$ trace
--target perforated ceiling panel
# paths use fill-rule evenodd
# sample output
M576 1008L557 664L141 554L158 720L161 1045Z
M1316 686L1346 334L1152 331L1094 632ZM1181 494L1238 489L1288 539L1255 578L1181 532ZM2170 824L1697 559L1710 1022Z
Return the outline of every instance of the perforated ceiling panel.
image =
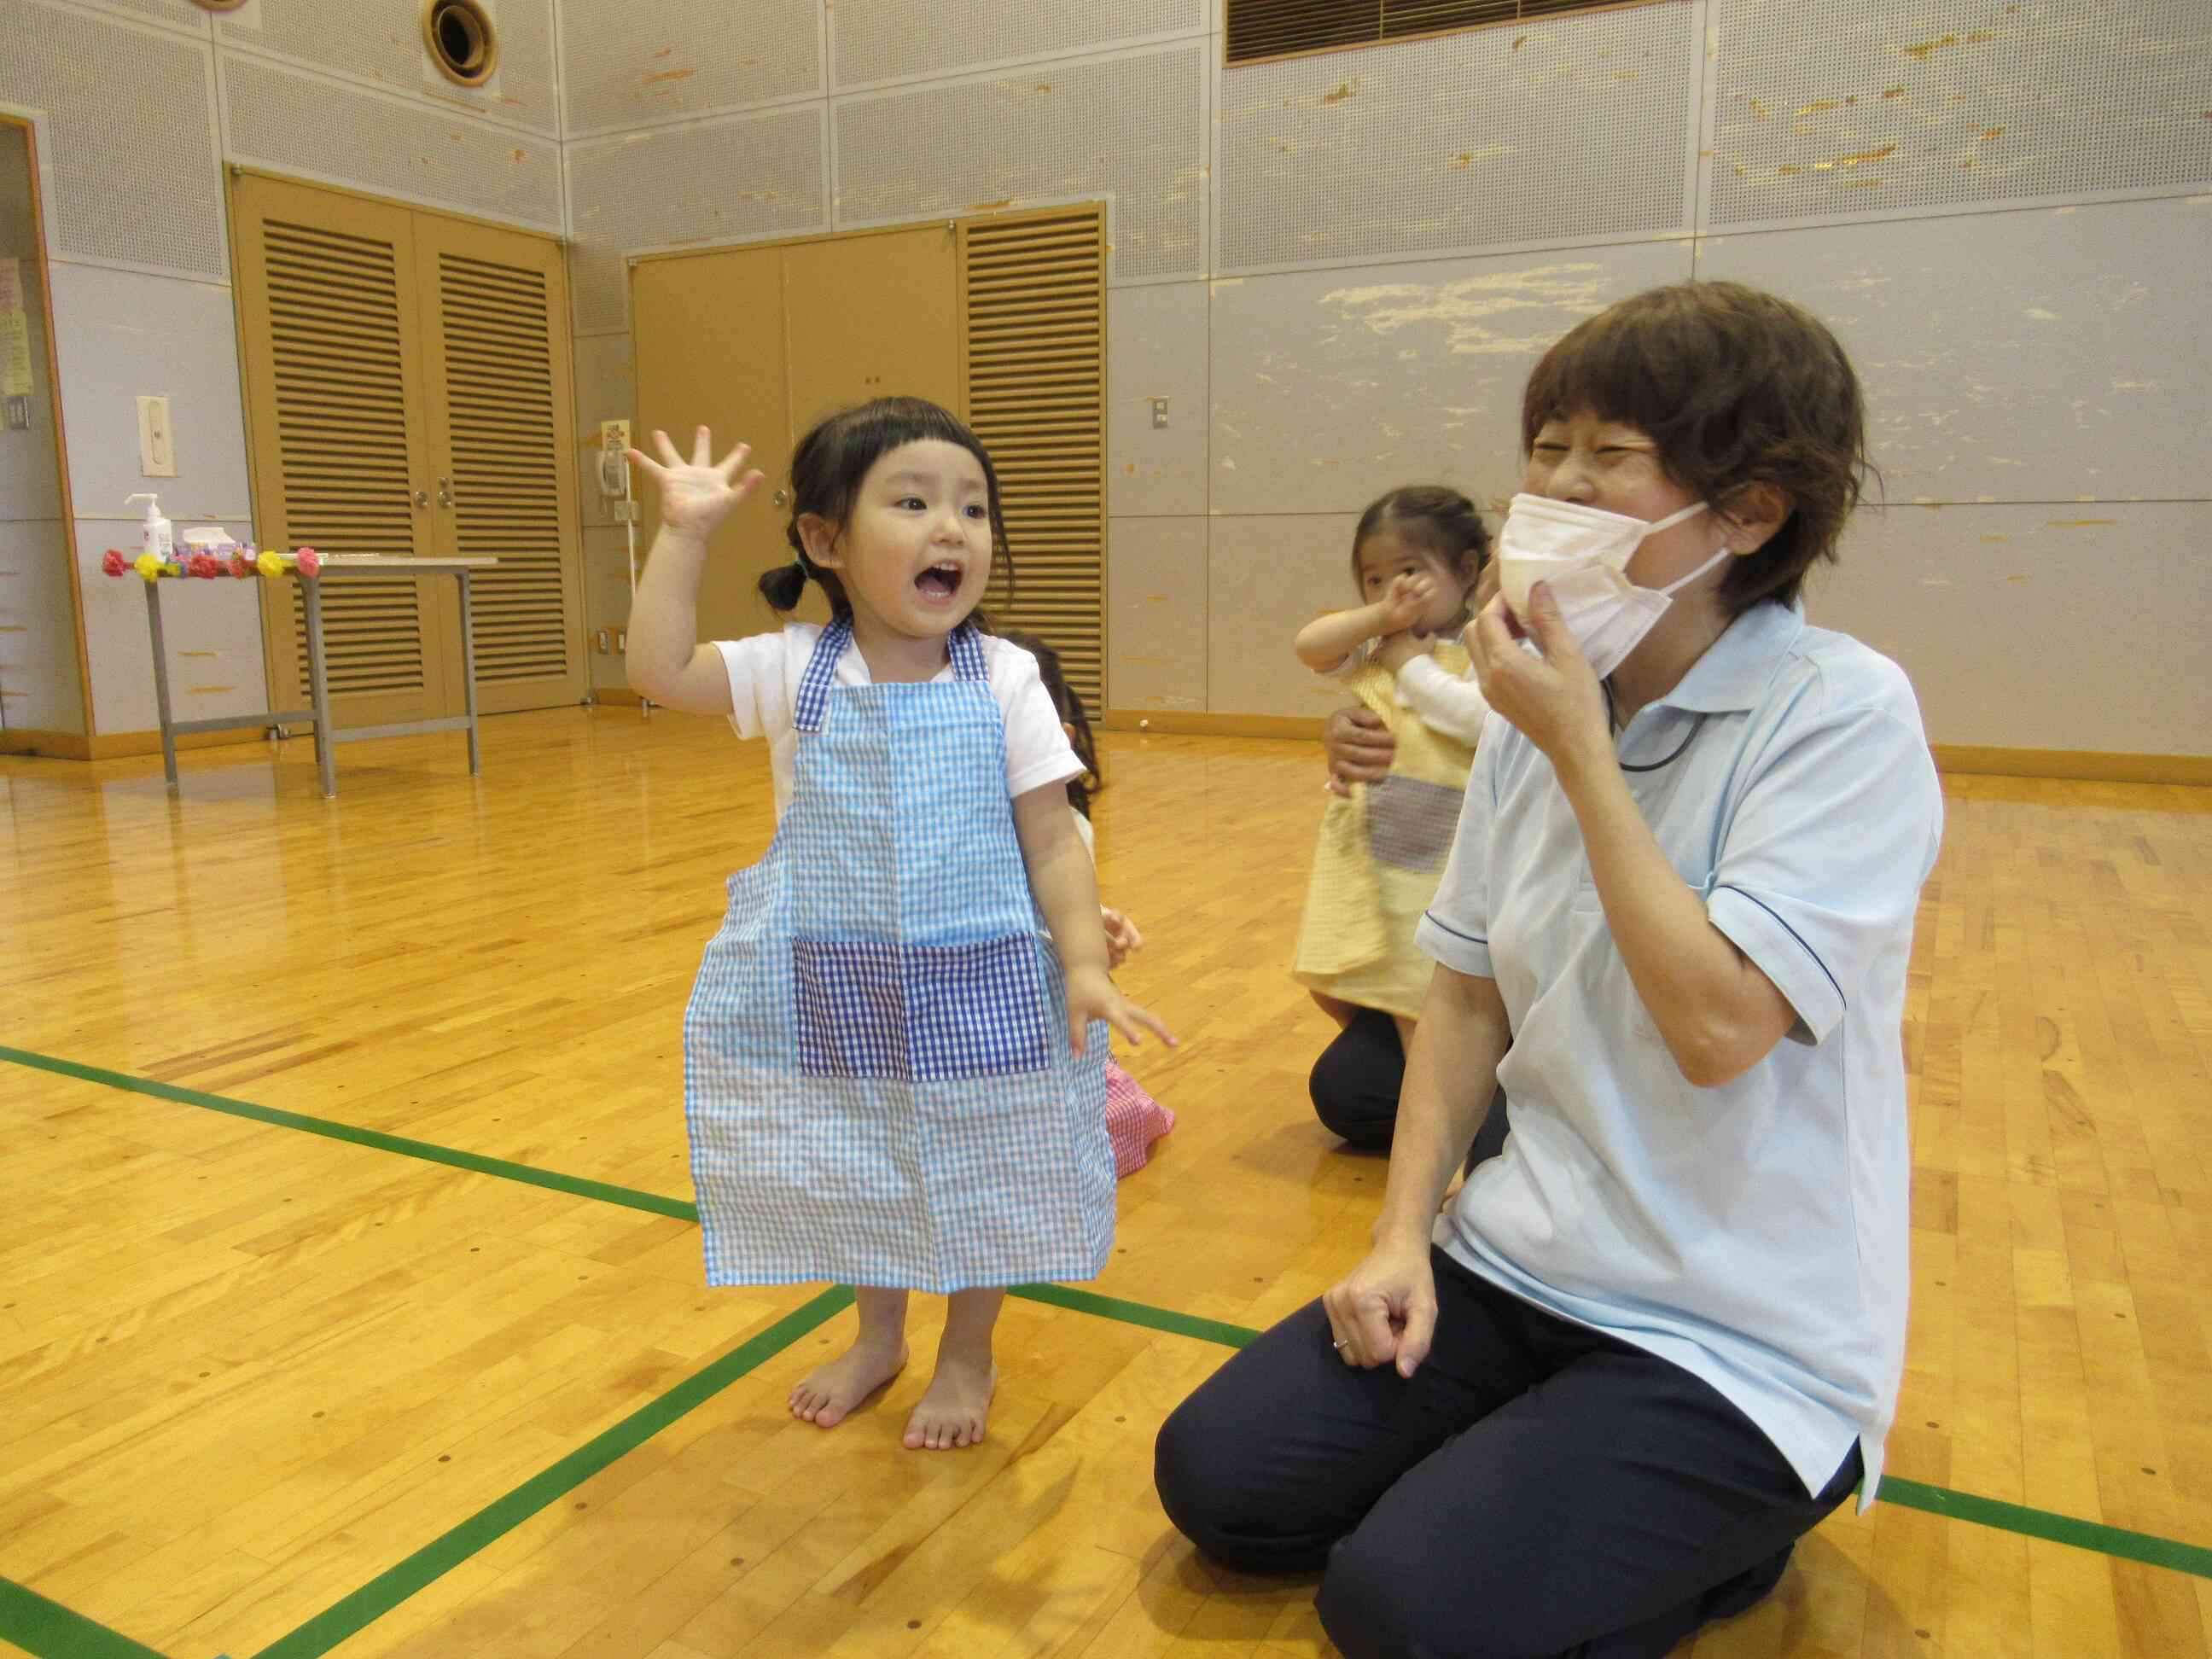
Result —
M1807 7L1790 0L1717 0L1719 40L1709 222L1717 226L2131 189L2191 187L2212 179L2212 8L2205 0L1865 0L1849 7Z
M1202 33L1207 27L1206 0L1124 0L1108 7L1090 0L1028 0L1023 4L985 4L969 0L841 0L830 11L835 71L840 88L951 74L1015 59L1090 52L1169 34Z
M431 59L422 33L422 0L247 0L238 10L220 15L215 27L221 43L276 55L295 63L368 79L394 90L475 109L547 134L557 134L550 0L480 0L497 33L497 58L494 77L482 88L464 88L446 78Z
M823 105L812 104L761 114L653 130L568 146L571 227L570 272L577 331L616 331L627 326L626 253L690 243L801 233L827 228L822 181Z
M204 37L208 33L210 14L191 3L191 0L81 0L81 3L185 29Z
M227 274L222 204L208 82L209 46L179 33L112 21L89 12L13 0L0 32L0 100L46 111L50 139L40 156L54 171L52 246L61 255L142 264L220 280Z
M232 157L249 165L352 185L378 195L449 206L489 218L557 232L562 225L558 145L457 112L447 115L412 99L367 91L235 53L224 53L220 65Z
M819 28L821 0L748 0L738 22L727 0L656 0L647 8L626 0L562 0L561 16L568 136L605 131L823 91Z
M1219 116L1220 269L1244 270L1603 236L1630 237L1688 229L1686 173L1696 58L1692 7L1678 2L1224 70Z
M1205 191L1203 100L1207 46L1202 44L1084 62L1056 63L1015 76L944 84L840 100L836 106L840 225L897 222L1092 197L1111 197L1109 270L1118 281L1196 273L1201 268Z

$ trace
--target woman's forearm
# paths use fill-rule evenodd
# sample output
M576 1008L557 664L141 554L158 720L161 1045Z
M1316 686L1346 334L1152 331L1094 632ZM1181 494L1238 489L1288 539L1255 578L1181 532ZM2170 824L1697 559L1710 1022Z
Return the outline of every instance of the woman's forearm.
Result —
M1445 1187L1463 1161L1493 1097L1498 1067L1510 1043L1510 1021L1494 980L1468 975L1440 965L1433 975L1407 1060L1382 1209L1375 1231L1376 1243L1427 1243Z

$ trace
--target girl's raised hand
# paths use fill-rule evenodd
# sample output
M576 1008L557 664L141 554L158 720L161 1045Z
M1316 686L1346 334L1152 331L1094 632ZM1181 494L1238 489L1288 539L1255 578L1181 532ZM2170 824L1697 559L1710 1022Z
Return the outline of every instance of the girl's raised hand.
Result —
M1377 607L1384 634L1395 634L1413 628L1423 618L1433 597L1437 584L1430 575L1415 574L1395 576Z
M764 479L758 470L738 474L750 453L749 446L740 443L720 463L711 460L711 437L708 426L696 428L693 453L689 464L682 460L665 432L656 429L652 436L663 460L657 464L634 448L628 452L629 459L656 482L660 492L660 518L665 528L704 538Z
M1149 1030L1170 1047L1176 1047L1176 1040L1163 1022L1146 1010L1125 1000L1103 969L1079 967L1069 971L1066 988L1072 1049L1079 1055L1085 1052L1089 1023L1103 1019L1133 1043L1141 1044L1141 1031Z

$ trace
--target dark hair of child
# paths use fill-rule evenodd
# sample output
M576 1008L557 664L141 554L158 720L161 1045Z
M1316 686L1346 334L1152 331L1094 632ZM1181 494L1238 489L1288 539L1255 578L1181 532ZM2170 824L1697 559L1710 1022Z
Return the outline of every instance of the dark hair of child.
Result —
M787 613L797 605L809 579L823 587L836 619L849 619L852 608L836 572L817 566L806 554L799 523L810 514L842 529L868 471L884 455L908 443L933 440L954 444L976 457L987 484L994 561L993 584L1012 592L1012 558L1004 521L999 479L988 453L971 430L951 412L925 399L890 396L841 411L819 422L799 440L792 455L790 517L786 532L795 560L762 574L757 587L773 610ZM980 610L970 618L985 631L991 631L988 618Z
M1071 805L1087 819L1091 814L1091 800L1104 786L1097 761L1094 735L1081 696L1067 682L1060 659L1055 648L1033 635L1019 630L1000 629L999 636L1031 653L1036 659L1042 681L1070 734L1071 746L1086 770L1066 783Z
M1785 492L1793 510L1758 553L1732 561L1718 593L1729 617L1766 599L1793 604L1813 563L1836 557L1837 540L1869 476L1879 477L1867 452L1863 400L1859 380L1833 332L1808 312L1771 295L1729 282L1695 282L1653 289L1620 302L1577 325L1547 352L1527 381L1521 419L1524 453L1547 421L1583 414L1636 427L1656 442L1667 475L1725 514L1747 487L1765 483Z
M1360 581L1359 550L1370 535L1389 528L1433 551L1459 580L1472 586L1489 562L1491 535L1473 501L1458 491L1439 485L1413 485L1392 489L1370 504L1359 520L1352 542L1352 572L1355 585Z

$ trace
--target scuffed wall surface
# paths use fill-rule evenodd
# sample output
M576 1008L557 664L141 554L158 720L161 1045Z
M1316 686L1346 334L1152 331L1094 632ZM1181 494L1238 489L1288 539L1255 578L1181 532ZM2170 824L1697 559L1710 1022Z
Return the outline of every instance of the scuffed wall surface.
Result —
M827 61L791 69L750 106L683 107L713 122L818 114L823 230L1102 194L1110 199L1109 702L1131 710L1310 715L1321 696L1288 649L1298 621L1349 596L1341 578L1352 516L1385 488L1435 479L1497 503L1518 483L1518 396L1528 368L1559 335L1612 301L1663 281L1732 276L1797 299L1836 328L1860 365L1890 501L2028 515L1973 534L1856 531L1847 565L1812 592L1814 611L1896 652L1921 687L1938 741L2207 752L2212 689L2172 685L2155 722L2106 672L2100 640L2032 600L2129 535L2126 573L2100 589L2104 628L2182 647L2179 617L2212 614L2201 561L2212 498L2212 362L2200 295L2212 226L2212 9L2188 0L1881 0L1844 9L1762 0L1682 0L1253 66L1224 67L1219 9L1174 0L1089 11L1061 3L993 9L988 28L931 28L932 7L861 0L821 18ZM693 165L720 193L595 163L591 145L644 143L666 115L569 146L580 329L619 332L609 224L662 241L790 234L730 206L805 167L726 141ZM1995 600L1978 564L1931 588L1923 562L2014 552ZM2053 722L2050 685L2082 689ZM704 42L656 40L685 64ZM780 10L777 40L804 33ZM2109 506L2163 503L2135 518Z

